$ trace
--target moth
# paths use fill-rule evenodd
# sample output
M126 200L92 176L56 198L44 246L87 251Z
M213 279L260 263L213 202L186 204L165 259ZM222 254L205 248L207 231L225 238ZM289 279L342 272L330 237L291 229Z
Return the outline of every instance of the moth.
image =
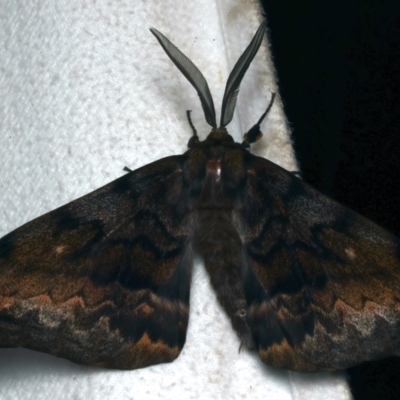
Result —
M52 354L78 363L108 368L133 369L174 360L179 354L185 342L189 313L189 300L193 250L201 254L215 291L243 345L258 352L262 361L273 366L306 372L343 369L368 360L400 354L400 240L368 220L321 194L293 174L265 159L250 154L250 145L261 137L260 125L273 103L273 96L267 109L256 125L249 130L242 143L235 142L226 129L233 116L241 80L261 45L266 28L264 21L232 70L226 85L220 123L218 128L213 101L207 82L197 67L160 32L150 29L167 54L196 90L200 98L206 121L212 128L206 139L201 141L187 113L193 132L185 154L167 157L128 173L107 185L22 226L0 239L0 347L24 347Z

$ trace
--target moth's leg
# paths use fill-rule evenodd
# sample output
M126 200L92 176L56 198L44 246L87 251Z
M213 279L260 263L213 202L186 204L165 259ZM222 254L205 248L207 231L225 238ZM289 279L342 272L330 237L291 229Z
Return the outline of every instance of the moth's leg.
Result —
M230 211L203 210L199 212L199 221L197 241L200 251L204 259L205 266L210 276L211 283L215 290L219 301L230 318L233 327L236 331L241 341L241 346L243 345L251 349L254 346L251 334L247 324L246 303L241 272L241 260L242 244L238 233L232 222L232 216Z
M260 126L263 120L266 116L272 107L276 94L272 92L270 102L266 110L262 115L258 121L244 136L244 140L242 144L245 148L249 148L251 143L253 143L260 139L262 137L262 133L260 129Z
M123 169L123 171L128 172L128 173L134 171L129 168L130 167L125 166Z
M190 113L192 112L191 110L187 110L186 112L188 121L191 128L192 128L193 134L188 143L188 148L193 148L198 142L199 144L199 139L197 133L197 131L194 126L191 119Z

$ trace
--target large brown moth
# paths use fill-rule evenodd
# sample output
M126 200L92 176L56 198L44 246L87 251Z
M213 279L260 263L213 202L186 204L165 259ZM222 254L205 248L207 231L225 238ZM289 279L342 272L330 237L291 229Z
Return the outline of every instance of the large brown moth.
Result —
M211 132L204 141L200 141L188 115L193 132L188 144L189 150L181 155L167 157L130 172L110 184L28 223L0 239L0 347L24 347L53 354L78 363L109 368L132 369L174 360L184 346L189 312L189 298L192 262L192 248L202 255L213 286L243 345L256 350L265 363L298 371L317 371L343 369L364 361L399 354L400 345L400 240L373 223L316 191L293 174L263 158L252 155L249 151L250 145L261 137L260 126L274 99L256 125L246 134L242 143L236 143L225 129L233 116L241 81L261 44L267 26L264 21L228 77L223 99L220 126L217 127L213 101L207 82L195 65L158 31L151 30L168 55L197 91Z

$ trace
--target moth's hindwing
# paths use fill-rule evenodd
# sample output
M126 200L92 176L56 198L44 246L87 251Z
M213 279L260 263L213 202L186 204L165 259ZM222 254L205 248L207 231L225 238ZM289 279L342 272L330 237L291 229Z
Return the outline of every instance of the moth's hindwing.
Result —
M252 156L248 159L247 185L242 198L243 207L236 212L244 248L243 281L247 304L247 322L261 359L266 363L299 371L314 371L344 369L368 360L399 354L400 344L400 240L372 222L321 194L298 178L265 159Z
M185 341L189 307L189 290L192 258L189 244L191 214L183 182L181 168L182 156L162 159L128 174L86 196L72 202L22 226L0 240L0 347L24 347L49 353L83 364L112 368L131 369L173 360L177 357Z

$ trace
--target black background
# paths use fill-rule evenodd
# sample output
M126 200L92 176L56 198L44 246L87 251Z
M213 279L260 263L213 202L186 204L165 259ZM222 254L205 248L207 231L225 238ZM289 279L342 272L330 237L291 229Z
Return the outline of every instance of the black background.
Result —
M400 87L400 2L389 0L286 1L262 0L268 23L272 54L277 73L279 90L290 125L296 154L304 179L323 192L400 236ZM348 380L355 399L400 399L400 363L398 358L362 364L347 371Z

